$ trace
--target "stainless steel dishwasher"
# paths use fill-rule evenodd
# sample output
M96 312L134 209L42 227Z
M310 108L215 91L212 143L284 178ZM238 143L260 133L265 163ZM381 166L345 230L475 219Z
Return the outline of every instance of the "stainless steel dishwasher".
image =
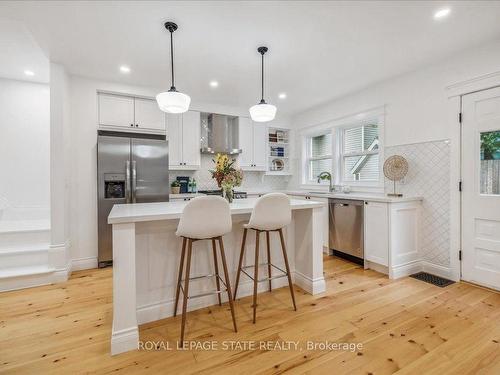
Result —
M358 263L362 264L364 257L364 202L357 200L335 199L329 199L329 247L333 254L337 255Z

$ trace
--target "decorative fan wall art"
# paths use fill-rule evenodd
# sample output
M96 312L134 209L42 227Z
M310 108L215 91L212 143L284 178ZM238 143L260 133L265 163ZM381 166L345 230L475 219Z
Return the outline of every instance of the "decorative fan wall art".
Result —
M406 175L408 171L408 163L405 158L399 155L393 155L385 160L383 168L384 174L389 180L393 181L394 184L393 193L386 194L389 196L397 197L401 197L404 195L396 192L396 181L402 180Z

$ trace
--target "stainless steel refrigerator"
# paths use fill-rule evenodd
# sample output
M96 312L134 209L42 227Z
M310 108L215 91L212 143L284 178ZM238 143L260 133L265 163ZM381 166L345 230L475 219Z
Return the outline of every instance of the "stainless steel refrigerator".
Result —
M99 131L97 147L98 171L98 267L104 267L112 264L112 228L107 222L108 216L114 204L124 204L169 201L169 195L168 142L163 135L137 134Z

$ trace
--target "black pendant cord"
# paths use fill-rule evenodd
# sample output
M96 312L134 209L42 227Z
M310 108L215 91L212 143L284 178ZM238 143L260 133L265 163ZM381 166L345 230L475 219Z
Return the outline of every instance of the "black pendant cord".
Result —
M262 58L261 75L261 91L262 95L261 99L261 103L265 103L264 96L264 55L263 52L261 56Z
M172 82L171 86L170 91L176 91L175 87L174 74L174 67L173 48L173 31L170 31L170 42L171 68L171 82Z

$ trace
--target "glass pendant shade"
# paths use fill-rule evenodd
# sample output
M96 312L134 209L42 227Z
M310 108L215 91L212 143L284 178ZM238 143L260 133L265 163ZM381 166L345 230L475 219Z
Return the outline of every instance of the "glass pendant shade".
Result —
M277 109L274 105L269 104L265 103L259 103L259 104L252 106L249 110L252 120L256 122L265 122L272 121L275 117Z
M183 113L189 110L191 98L187 95L177 91L168 91L157 94L156 99L159 107L163 112L170 113Z

